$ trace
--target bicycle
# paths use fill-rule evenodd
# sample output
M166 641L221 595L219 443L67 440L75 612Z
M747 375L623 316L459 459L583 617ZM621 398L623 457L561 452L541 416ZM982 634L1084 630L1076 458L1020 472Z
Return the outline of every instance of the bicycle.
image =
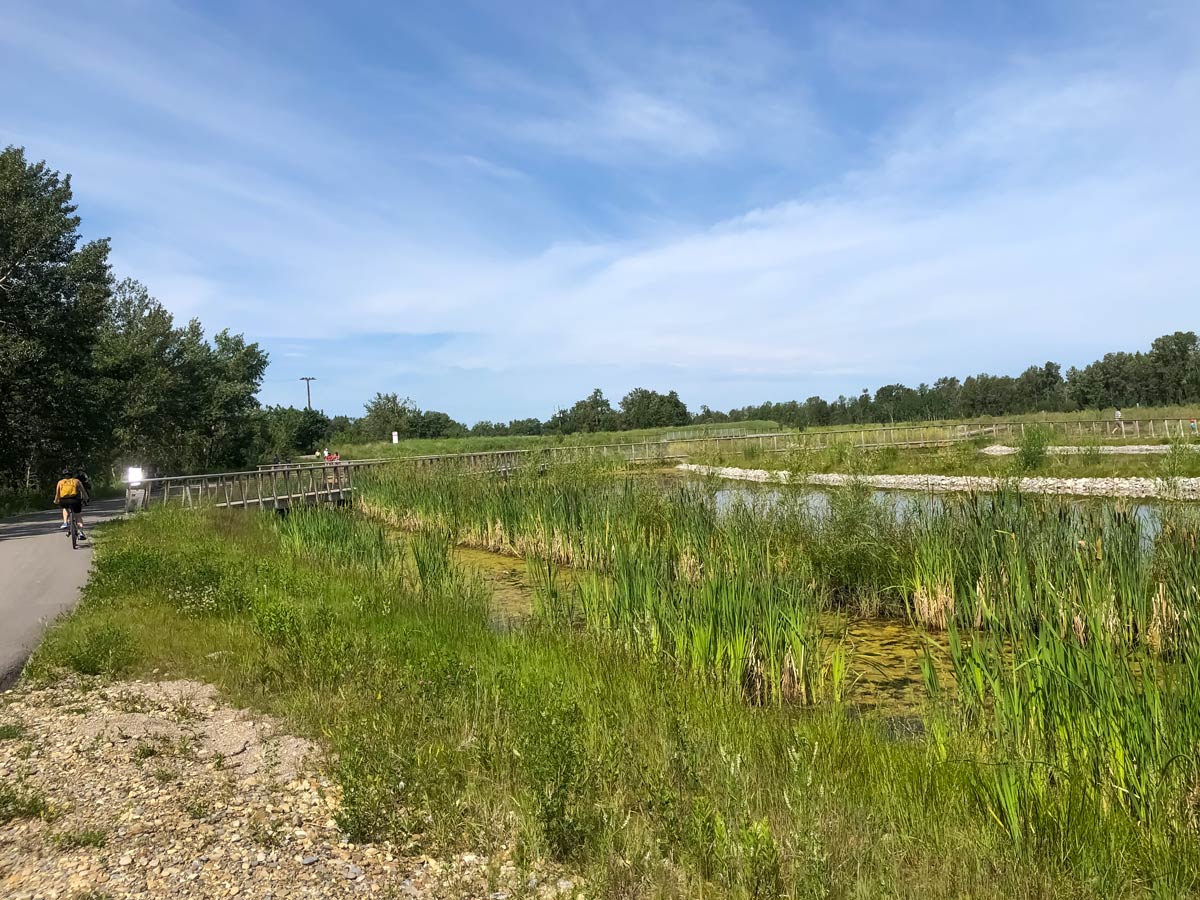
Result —
M70 511L68 515L68 532L73 550L77 549L78 543L78 539L80 531L78 521L79 513Z

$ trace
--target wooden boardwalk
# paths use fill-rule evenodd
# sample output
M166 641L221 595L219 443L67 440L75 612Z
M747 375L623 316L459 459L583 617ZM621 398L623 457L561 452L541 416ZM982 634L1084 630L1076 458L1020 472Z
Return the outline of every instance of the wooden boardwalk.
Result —
M135 511L157 506L236 508L285 509L297 504L329 503L340 504L348 501L353 491L353 470L380 465L376 463L345 463L268 467L250 471L146 479L126 486L126 509Z

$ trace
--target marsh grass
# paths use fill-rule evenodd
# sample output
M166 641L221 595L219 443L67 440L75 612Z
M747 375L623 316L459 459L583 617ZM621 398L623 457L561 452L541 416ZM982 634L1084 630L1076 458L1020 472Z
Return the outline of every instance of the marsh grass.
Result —
M1021 435L1017 442L1017 453L1014 459L1015 471L1020 474L1032 474L1038 471L1045 465L1052 436L1048 428L1035 424L1022 428Z
M344 798L337 822L353 840L386 837L429 851L510 847L522 861L553 859L584 875L591 896L634 897L1106 897L1180 896L1196 890L1200 869L1194 822L1197 671L1189 653L1197 597L1196 513L1171 506L1154 536L1126 507L1037 501L1011 493L893 509L860 488L837 493L820 512L799 493L718 503L716 486L619 477L601 466L498 478L384 474L362 485L368 503L413 527L402 543L380 538L380 524L347 511L315 510L280 519L252 514L154 512L101 534L94 577L78 610L53 629L29 666L30 678L82 666L211 679L236 701L277 714L329 744ZM871 595L885 612L906 616L921 585L954 603L935 602L953 662L954 696L926 665L932 701L915 736L898 741L884 719L846 714L848 655L813 626L822 609L855 607ZM491 629L483 585L452 563L452 541L526 556L540 612L524 630ZM181 588L218 584L222 600L198 609ZM557 570L566 563L585 570L567 584Z
M741 422L707 425L679 426L612 432L510 436L443 438L433 439L405 439L396 444L388 442L374 442L359 444L338 444L344 459L361 459L492 452L507 450L532 450L544 448L593 446L650 442L662 442L676 449L686 445L685 440L703 440L706 435L727 433L735 429L747 434L775 433L782 430L778 423L762 420L749 420Z

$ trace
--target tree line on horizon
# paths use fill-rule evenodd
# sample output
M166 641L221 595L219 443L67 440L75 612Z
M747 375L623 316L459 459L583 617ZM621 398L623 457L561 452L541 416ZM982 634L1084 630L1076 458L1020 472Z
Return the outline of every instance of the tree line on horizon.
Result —
M962 379L950 376L913 388L899 383L880 386L873 395L865 388L857 397L840 396L832 402L813 395L804 401L770 402L719 412L703 407L692 419L696 423L766 419L797 428L821 426L928 421L1024 414L1038 412L1067 412L1143 406L1175 406L1200 403L1200 343L1194 331L1178 331L1155 339L1147 352L1111 352L1083 367L1071 367L1064 373L1055 361L1027 367L1019 376L979 374Z
M421 410L409 399L379 392L366 406L364 417L322 417L328 441L354 443L389 440L395 431L401 439L485 436L564 435L744 421L771 421L792 428L924 421L1142 406L1174 406L1200 402L1200 343L1195 332L1181 331L1156 338L1147 352L1113 352L1081 368L1071 367L1064 374L1058 362L1031 365L1018 376L979 374L961 380L951 375L914 388L898 383L828 401L816 395L801 401L768 402L721 411L702 406L694 415L674 390L664 394L641 386L627 393L615 408L599 388L545 420L526 418L506 422L481 421L469 427L443 412Z

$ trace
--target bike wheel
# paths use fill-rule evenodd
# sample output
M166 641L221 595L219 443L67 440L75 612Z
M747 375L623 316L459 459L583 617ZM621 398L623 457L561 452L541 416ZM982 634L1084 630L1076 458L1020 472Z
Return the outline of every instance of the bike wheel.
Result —
M69 528L70 537L73 550L77 549L78 535L78 527L72 518Z

